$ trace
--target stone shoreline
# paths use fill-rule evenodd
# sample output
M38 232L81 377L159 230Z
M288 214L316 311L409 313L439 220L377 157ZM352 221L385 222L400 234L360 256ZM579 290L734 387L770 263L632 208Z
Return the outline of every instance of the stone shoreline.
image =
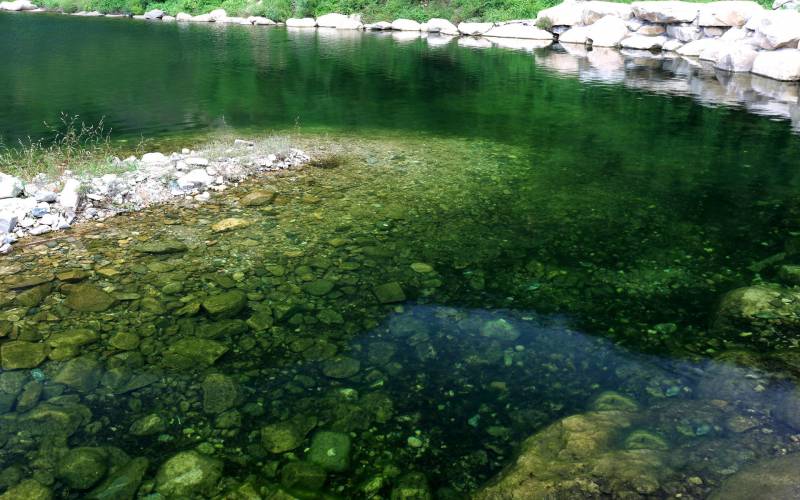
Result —
M733 73L751 73L780 81L800 81L800 3L796 0L775 0L772 11L765 9L754 1L726 0L702 4L671 0L641 1L625 4L603 1L569 1L542 11L534 19L518 20L497 23L463 22L456 25L446 19L434 19L421 23L407 19L364 24L360 15L327 14L316 18L288 19L284 25L290 28L325 28L345 30L391 31L413 33L435 33L445 37L478 37L488 39L503 39L540 40L580 46L616 48L671 53L710 62L717 69ZM174 22L210 22L261 26L282 25L264 17L252 16L247 18L228 16L225 10L217 9L209 13L196 16L180 13L173 17L160 10L153 10L132 18L151 21ZM0 3L0 10L37 12L42 11L27 0ZM99 12L80 12L72 15L96 17L105 15Z
M124 160L113 158L113 165L131 170L120 174L111 173L100 176L74 176L68 171L59 179L50 179L41 174L26 182L16 177L0 173L0 253L10 253L13 244L21 239L70 228L77 223L90 220L103 220L121 213L136 211L154 205L187 198L202 202L207 201L213 192L221 192L251 176L300 166L311 159L301 150L286 148L282 151L267 153L254 142L236 139L234 147L220 151L195 151L186 149L168 156L158 152L146 153L140 159L132 156Z

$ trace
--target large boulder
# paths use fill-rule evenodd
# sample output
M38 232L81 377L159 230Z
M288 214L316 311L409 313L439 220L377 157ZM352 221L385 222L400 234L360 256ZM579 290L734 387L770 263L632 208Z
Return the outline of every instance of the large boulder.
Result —
M764 49L771 50L782 48L797 48L800 37L800 12L792 11L774 11L755 16L746 24L747 28L755 30L754 40Z
M453 36L459 35L459 31L457 27L448 20L439 18L433 18L426 23L427 27L427 31L430 33L438 33L442 35Z
M193 21L192 20L192 16L187 13L181 12L176 15L176 21L185 22Z
M703 31L693 24L674 24L666 26L666 32L669 37L676 39L681 42L686 43L694 41L703 38Z
M165 14L162 10L158 9L154 9L149 11L145 12L144 17L145 20L159 20L163 18Z
M710 500L749 500L758 498L762 499L785 500L800 498L800 452L784 456L760 461L743 469L724 480L719 489L710 496Z
M316 21L318 27L323 27L341 29L360 29L363 25L359 16L348 16L336 13L332 13L323 15L317 18Z
M607 16L613 16L623 20L627 20L631 18L633 14L632 7L628 4L604 1L588 1L583 4L582 21L583 25L590 25Z
M222 463L215 459L201 455L194 451L179 452L168 460L159 468L156 478L156 491L168 499L174 499L204 497L209 497L222 475Z
M23 183L19 178L6 174L0 173L0 199L15 198L19 196L23 191L24 187Z
M114 297L97 287L89 284L74 285L69 289L67 299L65 300L64 305L76 311L83 312L103 312L115 304L116 300Z
M391 23L391 29L397 31L420 31L421 27L420 23L409 19L397 19Z
M458 30L462 35L471 36L480 36L490 30L495 25L492 23L481 23L463 22L458 24Z
M732 72L750 72L753 66L753 63L758 53L750 44L735 43L731 44L723 44L718 52L715 64L715 68L725 71Z
M698 22L699 26L706 27L739 27L744 26L751 17L757 13L762 12L763 8L757 3L752 1L736 0L727 0L708 3L701 6L699 13Z
M292 28L312 28L316 27L316 20L313 18L290 18L286 20L286 26Z
M658 1L653 0L634 2L631 4L634 15L640 19L656 23L670 24L671 23L689 23L693 22L697 19L699 10L699 5L695 3L671 0L665 1Z
M693 57L697 57L707 49L720 45L721 41L713 39L701 39L687 43L677 50L678 55Z
M569 29L560 35L558 40L560 43L575 44L586 44L589 38L589 27L585 26L574 26Z
M754 61L751 72L755 74L778 80L787 81L800 81L800 49L787 49L772 51L765 51L759 52Z
M593 46L600 47L617 47L621 42L629 33L626 23L620 18L612 15L608 15L597 21L589 27L587 35Z
M43 362L47 355L47 346L42 343L38 343L16 340L6 342L0 345L0 360L3 370L28 369L34 368Z
M223 9L215 9L208 13L208 16L211 22L224 22L228 17L227 12Z
M537 22L547 20L553 26L571 26L581 24L583 20L584 3L579 1L567 0L562 3L553 7L545 9L539 12L537 16Z
M504 23L493 27L484 33L484 36L490 37L527 39L540 40L552 40L554 36L550 32L529 24L520 22L514 23Z

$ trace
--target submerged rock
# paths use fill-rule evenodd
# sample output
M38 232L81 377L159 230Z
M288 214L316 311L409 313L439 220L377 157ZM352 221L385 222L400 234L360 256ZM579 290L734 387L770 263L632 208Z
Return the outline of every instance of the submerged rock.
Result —
M406 297L401 285L397 282L390 282L374 287L373 292L380 303L384 304L402 302L406 300Z
M233 290L212 296L202 302L202 307L211 315L217 317L231 317L242 311L247 304L247 297L244 292L237 290Z
M710 496L710 500L749 500L758 498L776 500L787 500L800 498L800 456L800 452L776 458L763 460L741 470L724 481L719 489Z
M325 470L335 472L342 472L348 469L350 464L351 440L347 434L328 431L320 431L314 435L308 457L311 462L317 464Z
M200 496L210 496L222 474L222 463L215 459L201 455L194 451L179 452L168 460L159 468L156 478L156 491L170 500Z
M88 489L93 486L104 477L107 471L107 464L108 456L102 449L90 447L81 447L69 450L60 460L57 471L57 476L62 480L71 488L82 490Z
M178 240L170 239L165 239L161 240L153 241L137 245L134 249L139 252L150 254L168 254L185 252L188 248L186 244Z
M67 298L64 303L67 307L80 312L101 312L106 310L112 306L116 301L113 296L92 285L85 284L83 285L77 285L69 289Z
M131 500L135 497L150 462L145 457L139 457L131 460L125 464L112 470L108 475L107 479L87 495L88 500Z
M777 285L765 284L736 289L726 294L720 302L713 325L714 334L738 342L750 344L763 348L792 347L797 340L800 329L800 293Z
M317 465L309 462L300 461L298 462L291 462L285 465L281 471L281 485L289 490L316 491L322 488L327 478L327 475L324 469Z
M160 415L154 413L142 417L133 422L129 430L132 435L139 436L145 436L157 434L166 431L166 423Z
M251 221L239 218L226 218L212 225L212 232L219 233L231 231L247 227L251 225Z
M261 429L261 436L262 444L267 451L278 454L295 449L302 443L306 436L316 425L316 419L310 418L297 417L293 419L286 421L268 425Z
M90 356L82 356L68 361L53 379L53 382L65 385L80 392L89 392L96 388L100 380L101 372L101 367L99 362L94 358Z
M214 364L216 360L228 351L228 347L219 342L211 340L199 338L186 338L178 341L171 346L164 354L164 361L167 366L179 369L186 369L210 366Z
M433 496L430 490L426 476L420 472L412 472L403 476L398 480L397 484L391 493L390 500L431 500Z
M210 374L204 380L202 384L203 394L203 408L206 413L215 414L221 413L235 405L239 392L238 385L234 379L222 374Z
M256 207L266 205L272 203L275 199L277 195L277 191L272 190L263 189L255 191L249 193L240 199L240 205L248 207Z
M35 368L44 361L47 355L47 346L42 343L37 343L22 341L11 341L3 343L0 347L0 358L3 370L26 369Z
M0 495L0 499L5 500L50 500L53 498L53 494L51 490L34 479L27 479L13 487L8 489L4 494Z
M328 360L323 363L323 373L327 376L333 378L349 378L356 374L360 369L360 363L358 360L344 356L337 356L329 360Z

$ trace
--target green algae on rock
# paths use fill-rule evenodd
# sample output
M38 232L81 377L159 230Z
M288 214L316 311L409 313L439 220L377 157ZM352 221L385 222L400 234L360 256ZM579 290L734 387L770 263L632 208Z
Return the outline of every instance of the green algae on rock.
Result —
M31 368L35 368L44 361L47 355L47 346L42 343L37 343L21 341L9 341L0 345L0 358L3 370L10 370Z
M102 312L110 308L117 301L111 295L93 285L85 284L80 285L76 285L68 289L67 294L67 298L64 303L68 308L81 312Z

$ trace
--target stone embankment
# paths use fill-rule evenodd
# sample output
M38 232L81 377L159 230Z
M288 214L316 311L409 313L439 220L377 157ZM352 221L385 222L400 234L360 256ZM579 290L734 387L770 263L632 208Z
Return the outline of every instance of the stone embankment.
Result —
M141 158L132 157L122 160L115 158L114 163L125 173L78 177L67 171L61 179L49 179L40 174L29 182L0 172L0 253L8 253L16 241L30 235L39 235L68 228L80 221L105 219L119 213L139 210L151 205L181 198L192 198L198 201L207 201L213 192L220 192L248 177L263 172L280 170L301 165L309 161L305 153L295 149L267 154L250 141L237 140L234 148L219 153L184 150L169 156L156 152L144 154Z
M290 18L284 24L291 28L323 28L332 29L434 33L444 36L499 38L552 41L573 45L671 52L709 62L720 70L735 73L751 73L782 81L800 81L800 2L796 0L775 0L771 11L752 1L730 0L702 3L675 1L640 1L629 4L601 1L569 1L541 11L535 19L519 20L498 23L464 22L456 25L445 19L432 19L423 23L405 19L364 24L360 15L327 14L316 18ZM267 26L280 24L263 17L233 17L221 8L195 17L182 12L173 17L157 9L134 18L153 21L206 22ZM0 10L41 10L27 0L0 3ZM103 16L98 12L80 12L74 15Z

